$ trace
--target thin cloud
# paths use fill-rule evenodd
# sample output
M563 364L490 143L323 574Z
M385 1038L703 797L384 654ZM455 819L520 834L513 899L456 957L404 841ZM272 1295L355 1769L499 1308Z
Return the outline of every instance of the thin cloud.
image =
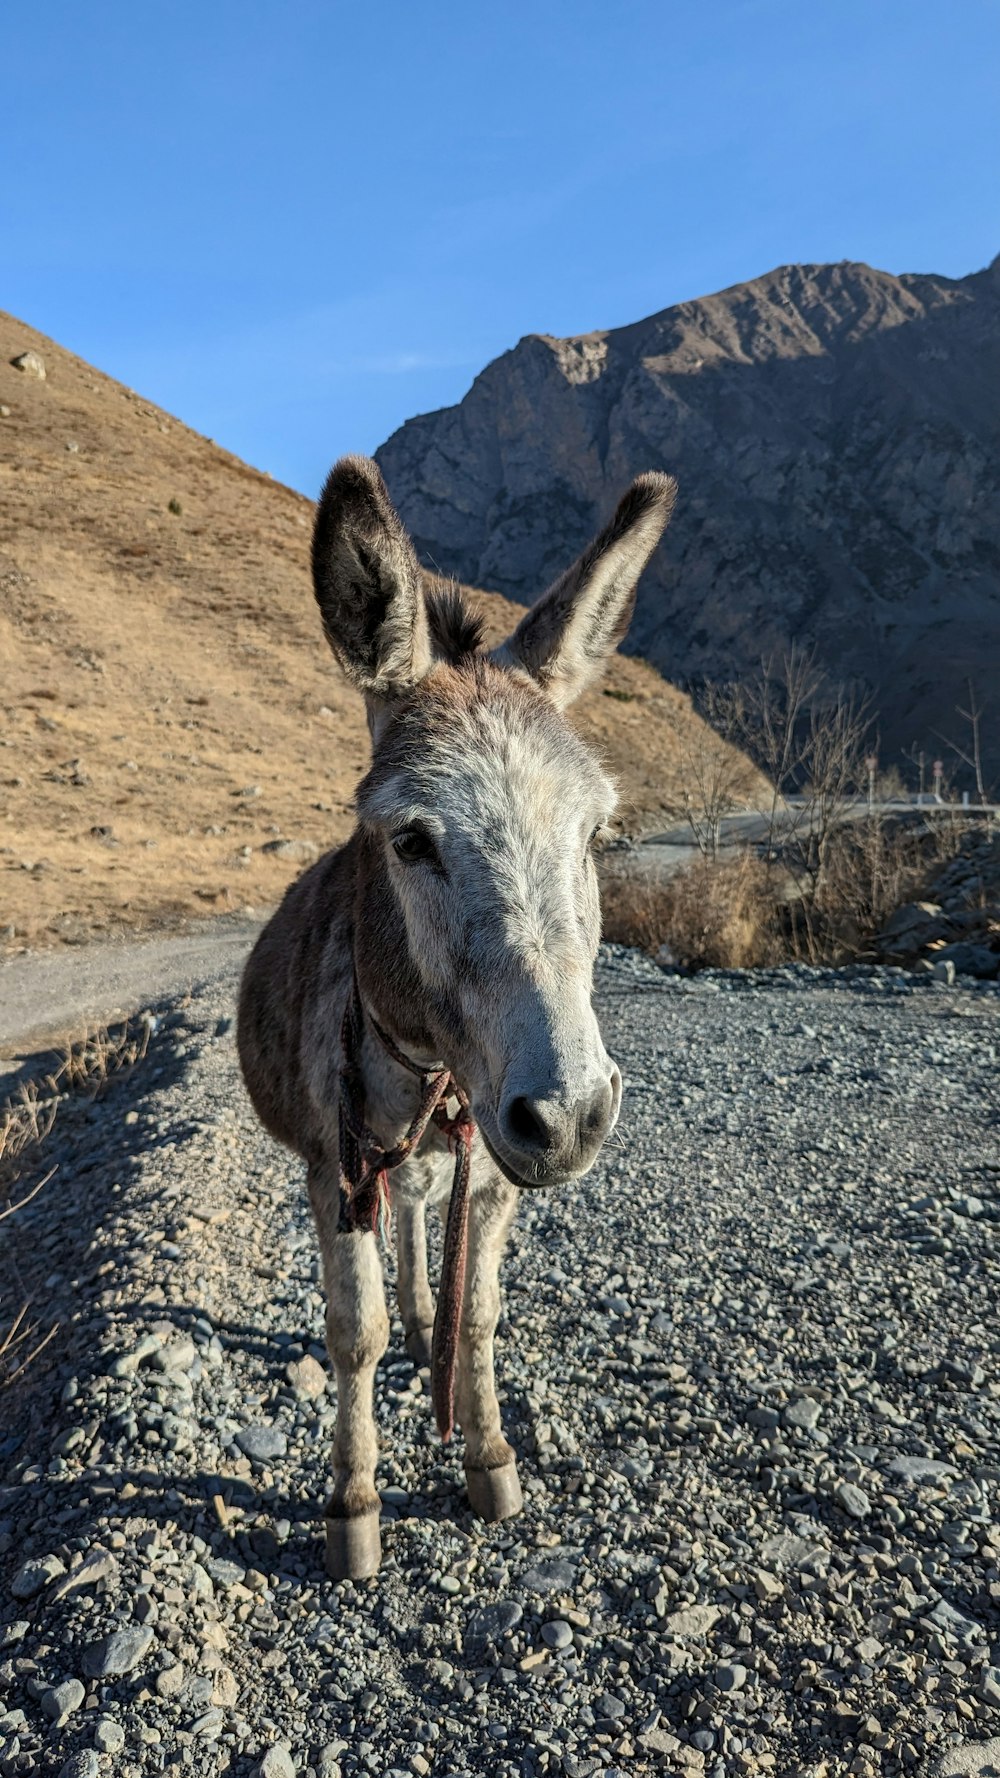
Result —
M477 362L466 355L443 355L414 351L400 351L395 353L374 355L360 354L341 359L330 360L323 364L322 369L328 375L371 374L393 376L428 370L463 368Z

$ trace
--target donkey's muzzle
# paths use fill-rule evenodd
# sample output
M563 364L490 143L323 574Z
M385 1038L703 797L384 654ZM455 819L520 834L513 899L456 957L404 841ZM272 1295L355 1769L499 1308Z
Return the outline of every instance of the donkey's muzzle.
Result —
M500 1109L500 1133L511 1164L524 1178L541 1184L574 1178L591 1166L617 1117L621 1095L621 1076L614 1066L608 1078L597 1085L586 1097L570 1102L555 1098L539 1098L521 1094L509 1097Z

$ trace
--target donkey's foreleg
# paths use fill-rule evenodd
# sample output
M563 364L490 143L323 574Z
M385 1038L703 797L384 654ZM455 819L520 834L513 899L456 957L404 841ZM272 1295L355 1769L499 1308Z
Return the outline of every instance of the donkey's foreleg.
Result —
M397 1295L407 1351L419 1369L430 1365L434 1314L434 1305L428 1279L426 1226L424 1201L420 1200L411 1204L397 1204L396 1209L396 1235L398 1274Z
M327 1344L337 1382L337 1418L333 1449L333 1489L326 1508L326 1568L333 1578L362 1578L374 1574L381 1563L380 1503L374 1482L378 1443L373 1408L374 1370L388 1343L389 1327L381 1262L375 1235L370 1231L340 1232L337 1227L338 1202L310 1178L310 1194L319 1232L327 1300L326 1321Z
M476 1515L490 1522L514 1516L523 1505L514 1452L503 1434L494 1378L494 1335L500 1309L498 1268L516 1204L516 1191L497 1174L488 1184L470 1195L467 1268L458 1351L455 1410L466 1442L465 1469L470 1503Z

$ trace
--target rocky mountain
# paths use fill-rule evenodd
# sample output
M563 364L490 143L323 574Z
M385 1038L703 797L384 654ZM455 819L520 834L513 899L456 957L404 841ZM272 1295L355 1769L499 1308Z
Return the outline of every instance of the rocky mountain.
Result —
M795 641L814 645L829 676L867 686L879 713L882 759L891 764L913 743L942 752L935 730L962 740L956 709L971 673L985 697L1000 665L1000 259L958 281L934 275L895 276L858 264L789 266L707 298L678 305L633 325L568 339L530 335L484 370L460 405L408 421L377 453L389 486L427 561L446 572L530 602L565 558L588 538L634 472L660 466L678 475L681 499L666 541L645 578L629 643L678 683L747 674L763 655ZM1000 698L985 720L984 738L994 771L1000 773Z

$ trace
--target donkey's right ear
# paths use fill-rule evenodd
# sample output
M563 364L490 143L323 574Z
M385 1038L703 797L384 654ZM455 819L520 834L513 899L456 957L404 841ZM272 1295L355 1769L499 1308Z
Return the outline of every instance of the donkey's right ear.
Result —
M370 698L383 702L405 693L431 668L431 649L419 565L410 539L392 505L378 466L366 457L352 456L341 459L330 472L320 497L312 544L313 582L326 637L347 678Z

